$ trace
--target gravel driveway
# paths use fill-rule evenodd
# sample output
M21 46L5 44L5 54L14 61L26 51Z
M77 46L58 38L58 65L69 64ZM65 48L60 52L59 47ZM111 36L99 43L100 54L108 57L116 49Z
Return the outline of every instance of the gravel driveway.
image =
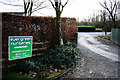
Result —
M98 35L102 35L105 33L100 32L96 33L98 32L92 33L93 32L89 32L87 33L78 33L78 47L80 50L82 54L79 57L77 64L73 70L66 75L59 80L61 80L65 78L67 79L68 77L69 79L72 78L74 80L74 79L79 78L79 79L82 78L118 78L118 69L119 71L118 66L119 61L118 58L118 54L120 51L120 46L117 46L112 44L108 44L101 40L97 38Z

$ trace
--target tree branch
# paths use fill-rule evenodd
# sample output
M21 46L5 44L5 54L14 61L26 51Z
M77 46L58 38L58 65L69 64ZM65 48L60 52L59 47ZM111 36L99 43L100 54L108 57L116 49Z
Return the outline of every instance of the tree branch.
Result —
M49 0L55 10L56 10L55 6L51 0Z
M67 4L69 1L70 0L67 0L65 4L64 5L60 4L62 5L62 9L61 9L60 13L62 13L64 8Z
M33 9L33 13L34 12L41 9L46 8L48 6L44 6L36 9Z
M106 9L106 8L103 4L99 2L99 3L102 7ZM105 4L105 3L104 2L104 4Z
M109 1L111 5L110 6L112 11L113 3L110 1L112 0L109 0Z
M110 0L109 0L110 4L109 8L105 0L104 5L100 3L101 6L108 11L111 17L114 24L114 27L116 27L116 15L118 8L119 1L115 0L113 0L113 2Z
M40 7L44 2L42 2L38 5L36 5L37 7L33 9L36 9Z

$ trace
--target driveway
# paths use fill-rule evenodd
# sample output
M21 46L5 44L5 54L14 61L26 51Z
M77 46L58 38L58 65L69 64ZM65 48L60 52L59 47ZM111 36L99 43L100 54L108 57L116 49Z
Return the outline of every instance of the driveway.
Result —
M102 32L90 32L84 33L86 32L80 32L82 33L78 33L78 48L80 49L81 53L77 62L77 64L73 70L63 77L62 76L61 80L64 78L74 78L72 79L79 78L118 78L118 65L119 61L118 58L118 54L120 51L120 47L112 44L108 44L105 42L97 38L98 35L104 35L104 33Z

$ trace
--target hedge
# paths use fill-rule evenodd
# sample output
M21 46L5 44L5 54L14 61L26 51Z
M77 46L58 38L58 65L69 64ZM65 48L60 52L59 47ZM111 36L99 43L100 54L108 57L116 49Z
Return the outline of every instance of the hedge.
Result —
M78 32L95 32L95 26L78 26Z
M26 16L11 14L7 13L0 13L1 14L2 14L2 51L4 52L8 52L8 37L11 36L33 36L33 42L43 42L47 41L50 43L46 44L47 49L48 48L50 48L54 47L54 46L59 44L59 42L57 28L55 24L56 18L54 17L49 17L33 16ZM65 17L61 19L62 25L61 23L62 27L62 31L64 42L65 43L69 41L71 42L75 42L76 40L76 36L75 36L78 30L77 25L76 19L74 18L69 18ZM33 48L36 48L37 46L38 45L33 45Z

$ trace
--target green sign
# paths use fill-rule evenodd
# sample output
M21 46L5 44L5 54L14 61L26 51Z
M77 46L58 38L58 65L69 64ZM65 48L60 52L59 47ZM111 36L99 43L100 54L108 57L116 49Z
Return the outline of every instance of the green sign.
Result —
M31 57L32 55L32 38L33 40L32 36L9 36L9 60L21 59L24 58Z

